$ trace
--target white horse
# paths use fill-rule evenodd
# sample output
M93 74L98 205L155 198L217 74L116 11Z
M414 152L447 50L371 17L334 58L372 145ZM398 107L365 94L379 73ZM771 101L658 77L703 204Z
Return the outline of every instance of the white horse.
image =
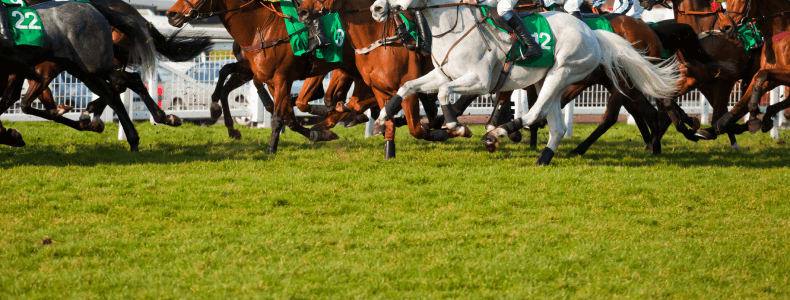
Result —
M616 85L618 77L628 76L637 89L646 95L661 99L674 96L678 85L679 75L673 58L655 66L634 49L629 42L613 33L599 30L594 31L581 21L567 13L548 12L542 13L547 19L556 38L554 66L548 67L514 67L499 91L510 91L536 84L539 90L537 102L523 115L509 123L489 132L484 139L489 147L509 131L519 130L547 118L550 133L548 144L536 162L540 165L549 164L566 130L561 111L561 96L568 86L586 77L601 65ZM489 94L502 72L506 54L513 42L509 35L483 22L484 17L477 6L461 4L459 0L377 0L371 7L374 19L384 22L391 9L395 11L409 9L421 11L424 15L431 31L439 36L434 37L431 52L435 69L424 76L404 84L390 101L402 99L416 92L438 93L440 103L444 106L448 104L450 93L468 94ZM389 111L389 106L376 121L380 127L390 115L398 111ZM445 114L448 129L456 128L457 120Z

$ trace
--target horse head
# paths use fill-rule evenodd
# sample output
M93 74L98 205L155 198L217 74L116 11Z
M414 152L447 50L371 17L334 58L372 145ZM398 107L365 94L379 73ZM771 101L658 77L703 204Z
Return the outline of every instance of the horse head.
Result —
M213 11L215 2L214 0L177 0L173 6L167 10L166 15L171 26L177 27L181 27L192 20L206 17L214 15Z

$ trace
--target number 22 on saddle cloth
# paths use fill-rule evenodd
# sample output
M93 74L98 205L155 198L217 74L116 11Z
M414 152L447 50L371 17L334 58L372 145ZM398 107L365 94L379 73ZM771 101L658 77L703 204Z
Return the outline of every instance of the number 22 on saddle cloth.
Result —
M34 9L28 8L22 0L1 0L5 5L14 41L17 46L29 46L44 47L44 35L43 28L40 17Z
M555 56L554 52L556 43L554 35L545 17L539 13L533 13L521 17L530 33L531 32L533 37L538 43L542 50L542 56L527 60L514 62L517 66L538 67L549 67L553 65L555 60ZM480 6L484 16L488 16L488 12L492 7ZM508 33L505 29L497 27L489 17L486 21L490 24L501 31ZM513 47L513 51L525 51L525 45L519 45L519 47ZM509 54L509 58L515 55Z
M14 41L17 46L29 46L44 47L44 26L41 22L41 18L35 9L28 7L23 0L0 0L6 7L13 35ZM49 6L58 5L68 2L82 2L86 3L90 0L59 0L52 3L46 2L39 5L45 5Z
M342 62L343 55L342 50L345 38L345 32L340 21L338 13L330 13L321 18L322 29L325 35L332 40L330 45L315 50L315 57L331 63L336 62ZM301 56L305 54L307 49L309 36L304 23L298 22L298 15L296 9L291 1L267 0L267 2L279 2L282 12L291 18L284 18L287 31L290 37L290 43L295 56Z

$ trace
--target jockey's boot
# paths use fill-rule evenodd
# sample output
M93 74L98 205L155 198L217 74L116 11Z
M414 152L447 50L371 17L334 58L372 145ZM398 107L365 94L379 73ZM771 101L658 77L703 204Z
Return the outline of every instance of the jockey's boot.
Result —
M315 18L308 26L310 39L309 37L308 47L306 52L310 53L321 47L330 45L330 40L324 35L320 18Z
M584 21L584 19L580 12L579 11L575 11L570 14L572 15L580 20Z
M430 55L431 50L432 46L432 35L428 23L421 10L416 10L414 13L416 20L420 42L419 46L426 55Z
M5 49L14 47L13 36L11 30L10 23L9 23L7 10L4 4L0 3L0 47Z
M520 51L520 56L515 58L516 61L520 61L542 56L542 49L528 31L522 19L516 15L513 11L509 11L502 16L506 21L519 41L525 45L527 51Z

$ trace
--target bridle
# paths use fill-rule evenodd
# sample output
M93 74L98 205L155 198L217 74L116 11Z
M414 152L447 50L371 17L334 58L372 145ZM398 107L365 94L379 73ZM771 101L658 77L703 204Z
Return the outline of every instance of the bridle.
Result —
M194 4L189 0L182 0L190 9L188 13L184 13L184 16L191 20L195 20L207 18L230 12L241 10L251 6L264 0L249 0L243 4L236 8L205 12L201 12L205 7L208 3L208 7L214 7L214 0L201 0Z

